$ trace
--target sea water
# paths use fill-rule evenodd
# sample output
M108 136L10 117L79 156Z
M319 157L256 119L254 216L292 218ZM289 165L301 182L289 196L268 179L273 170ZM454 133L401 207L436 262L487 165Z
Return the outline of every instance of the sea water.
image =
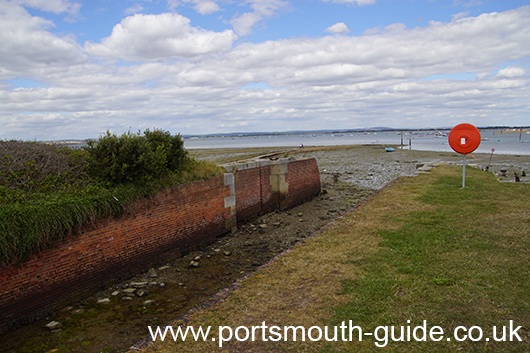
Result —
M431 130L427 131L401 132L394 131L355 133L313 133L291 134L277 134L253 136L241 136L198 138L186 138L184 145L186 149L242 148L263 147L300 147L346 145L358 145L375 144L400 148L402 141L404 149L453 152L448 142L448 131L443 132ZM513 154L530 155L530 134L523 132L503 133L490 129L481 131L481 143L475 153L491 153L493 148L496 154Z

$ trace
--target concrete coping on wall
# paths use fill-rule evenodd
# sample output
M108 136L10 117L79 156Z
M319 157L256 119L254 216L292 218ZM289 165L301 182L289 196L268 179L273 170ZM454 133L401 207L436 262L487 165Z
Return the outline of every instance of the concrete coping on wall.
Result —
M280 165L287 164L294 161L297 161L297 159L293 157L287 158L280 158L276 160L264 159L259 159L242 162L226 164L220 165L225 169L225 173L233 173L237 171L250 169L260 167L272 165Z

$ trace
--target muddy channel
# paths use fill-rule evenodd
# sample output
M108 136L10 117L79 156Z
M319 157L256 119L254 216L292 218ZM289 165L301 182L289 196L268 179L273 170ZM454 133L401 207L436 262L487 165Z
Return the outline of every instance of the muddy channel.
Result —
M222 237L212 244L198 248L183 257L169 263L153 264L143 272L125 281L120 281L83 300L61 309L48 317L1 336L0 352L90 352L123 352L149 334L148 327L167 324L179 318L237 280L250 274L279 254L315 233L398 176L412 176L419 172L424 172L437 163L461 163L461 156L451 153L428 152L401 150L389 153L384 151L384 147L372 145L347 148L321 148L301 150L283 150L279 148L270 150L196 151L192 153L196 158L224 162L235 159L244 160L256 155L281 151L282 156L291 155L297 158L315 157L321 174L322 193L312 200L287 211L267 214L238 225L237 232ZM495 156L491 163L490 170L496 173L506 169L504 180L510 182L514 172L521 174L523 170L530 172L530 156ZM489 156L476 155L475 161L469 161L483 168L489 161ZM52 321L58 323L54 328L45 327ZM529 182L528 178L522 177L521 182Z

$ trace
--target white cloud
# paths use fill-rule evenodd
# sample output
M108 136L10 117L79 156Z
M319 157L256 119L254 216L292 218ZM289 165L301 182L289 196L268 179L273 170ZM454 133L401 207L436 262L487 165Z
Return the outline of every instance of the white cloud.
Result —
M504 69L499 70L497 74L498 77L505 78L511 78L523 76L526 74L526 70L520 67L510 66L509 66Z
M71 15L75 15L78 13L81 6L79 3L73 3L68 0L12 0L11 2L18 5L22 5L43 11L56 13L56 14L65 12Z
M347 33L351 32L350 31L347 26L344 22L339 22L325 29L325 32L336 34L342 33L341 34Z
M139 4L136 4L130 7L125 10L125 14L129 15L134 14L140 12L144 10L144 8L143 6Z
M0 79L10 79L23 76L30 76L35 74L35 70L42 68L56 69L85 61L85 56L72 37L59 37L47 31L48 28L54 27L54 23L39 17L32 16L22 7L10 2L0 1L0 52Z
M452 15L452 20L454 21L464 18L468 17L470 13L468 12L462 12Z
M216 1L210 0L167 0L169 8L174 9L182 4L189 3L194 5L194 9L199 13L203 15L211 14L220 11L220 8Z
M249 4L253 11L234 17L230 22L237 34L243 36L249 35L252 31L253 27L263 19L275 15L277 11L287 6L287 2L282 0L249 0L244 1Z
M111 35L98 43L85 42L85 49L92 55L98 57L128 61L154 61L170 59L189 58L195 56L209 53L229 50L237 37L230 29L220 32L209 31L198 28L191 27L189 19L177 14L164 13L159 15L142 15L138 14L124 19L114 27Z
M195 7L194 7L198 13L205 15L206 14L210 14L216 12L220 10L220 8L216 2L212 1L197 1Z

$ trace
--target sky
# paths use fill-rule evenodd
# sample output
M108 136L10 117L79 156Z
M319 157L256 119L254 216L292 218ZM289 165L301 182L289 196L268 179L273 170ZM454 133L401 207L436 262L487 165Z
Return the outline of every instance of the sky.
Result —
M504 0L111 0L0 0L0 139L45 140L94 138L107 131L118 134L156 128L185 135L242 132L277 132L299 130L350 129L372 127L389 127L398 129L451 127L464 122L480 126L530 126L530 1Z

